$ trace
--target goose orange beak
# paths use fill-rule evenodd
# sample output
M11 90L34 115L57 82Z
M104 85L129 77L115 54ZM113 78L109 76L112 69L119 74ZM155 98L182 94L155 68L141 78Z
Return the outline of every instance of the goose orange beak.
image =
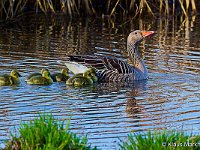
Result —
M146 37L155 33L155 31L141 31L143 37Z

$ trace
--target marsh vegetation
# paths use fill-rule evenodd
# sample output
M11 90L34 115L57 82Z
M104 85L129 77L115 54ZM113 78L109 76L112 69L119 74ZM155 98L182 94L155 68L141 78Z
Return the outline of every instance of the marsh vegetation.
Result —
M62 13L70 17L79 16L98 16L103 17L101 16L113 17L120 16L123 18L139 16L149 15L154 17L159 14L164 16L169 15L184 15L186 16L197 13L197 8L199 5L199 1L191 0L161 0L157 1L153 0L110 0L102 1L96 0L90 1L92 0L54 0L56 1L50 0L18 0L20 1L12 0L1 0L0 5L0 15L1 19L10 19L21 15L25 12L36 12L34 13L42 12L46 14L51 13Z
M88 144L86 136L82 137L77 136L75 133L71 132L69 126L71 121L66 122L55 119L52 114L48 114L44 113L35 118L35 119L25 123L21 123L19 129L14 133L10 134L11 139L7 141L6 146L3 150L21 150L26 149L39 150L37 149L44 150L52 149L64 150L68 149L73 150L92 150L99 149L96 147L93 148ZM150 131L146 134L142 133L142 134L133 133L129 134L127 140L119 142L120 149L125 150L145 150L150 149L154 150L157 149L178 150L183 147L186 150L195 150L199 149L200 143L200 136L186 135L182 132L172 131L157 131L152 132Z
M51 115L53 114L47 114L43 113L45 114L41 114L33 120L32 120L28 122L21 123L19 129L16 129L16 133L10 133L11 139L7 142L5 150L12 150L10 149L17 150L25 149L40 150L57 149L62 150L71 149L71 150L75 149L84 150L96 149L97 148L92 148L88 145L87 141L87 137L79 137L68 129L70 124L69 121L67 123L63 121L60 121L56 119Z

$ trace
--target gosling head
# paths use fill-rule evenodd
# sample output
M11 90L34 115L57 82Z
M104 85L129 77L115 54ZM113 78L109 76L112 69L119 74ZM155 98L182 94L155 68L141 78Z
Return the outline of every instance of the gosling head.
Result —
M90 79L90 73L91 72L87 71L83 73L83 77L87 77L88 78L89 77Z
M48 70L44 70L42 73L42 77L49 78L51 78L50 73Z
M12 70L10 74L10 76L13 76L11 77L17 78L21 77L21 76L17 70Z
M91 73L96 74L96 70L94 68L90 68L87 70Z
M61 73L67 76L69 76L68 71L70 70L67 68L64 69L63 70L62 68Z
M50 71L48 69L44 68L41 70L41 74L43 74L44 71Z
M89 70L88 70L90 78L95 82L99 81L98 80L97 76L96 75L96 70L93 68L89 68Z

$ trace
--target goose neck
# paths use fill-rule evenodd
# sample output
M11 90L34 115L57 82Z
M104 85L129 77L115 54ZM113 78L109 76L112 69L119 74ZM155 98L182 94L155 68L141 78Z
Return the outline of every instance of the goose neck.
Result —
M138 50L139 43L135 43L135 44L128 43L127 46L128 53L129 55L129 59L130 63L134 66L138 66L137 65L141 60L142 62L139 51Z

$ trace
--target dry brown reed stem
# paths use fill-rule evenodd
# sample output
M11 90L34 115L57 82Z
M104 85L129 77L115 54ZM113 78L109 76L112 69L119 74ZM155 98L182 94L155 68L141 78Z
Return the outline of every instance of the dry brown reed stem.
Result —
M185 8L183 4L183 0L179 0L179 2L181 6L183 12L186 17L188 16L185 10ZM189 7L189 3L187 3L187 2L189 0L186 0L186 9L187 9L187 4L188 4L188 5Z
M197 13L195 2L194 0L191 0L191 5L193 6L191 6L193 11L195 12L193 13Z
M0 15L2 18L4 13L5 15L5 17L6 19L15 17L17 14L22 12L24 7L26 4L28 0L21 0L17 1L9 0L1 0L0 3Z
M136 15L146 15L147 13L152 16L155 16L155 14L160 13L161 15L170 15L170 9L174 10L173 11L173 15L175 14L176 8L180 6L182 12L186 17L192 12L193 14L197 12L196 7L200 1L190 0L177 0L179 1L172 0L172 4L169 4L169 0L161 0L157 1L149 0L138 0L140 1L132 0L109 0L105 1L87 0L56 0L58 1L50 0L13 0L0 0L0 17L8 19L9 18L13 18L17 16L23 12L25 6L29 6L26 8L30 8L30 10L25 10L29 11L33 9L37 12L40 10L46 14L50 12L54 13L61 12L72 17L75 15L79 15L79 16L84 14L90 16L96 15L100 16L104 14L105 15L113 16L117 15L121 15L125 18L127 17L124 15L130 16L134 16L137 8L139 9L139 13ZM158 8L156 7L157 3L159 6ZM165 13L163 14L163 9Z
M55 13L54 6L52 0L41 0L43 1L39 0L36 0L36 5L39 5L39 7L45 14L49 11L51 10L54 14Z
M117 0L117 1L110 14L111 17L114 13L118 4L119 4L120 0Z

